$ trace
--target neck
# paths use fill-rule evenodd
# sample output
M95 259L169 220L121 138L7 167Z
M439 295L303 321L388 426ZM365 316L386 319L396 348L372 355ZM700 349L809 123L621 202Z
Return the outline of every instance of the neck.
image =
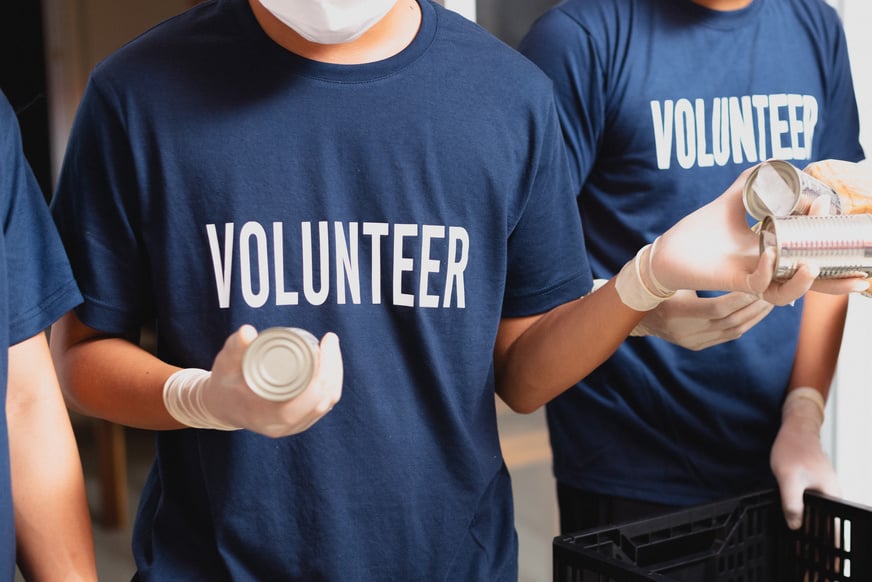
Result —
M400 52L411 43L418 31L422 17L420 7L417 0L398 0L391 10L378 22L357 39L348 43L336 44L320 44L309 41L281 22L261 4L259 0L249 0L250 7L261 28L276 43L289 51L306 58L321 62L337 64L364 64L388 58Z
M692 0L694 3L709 9L720 11L730 11L743 9L751 4L754 0Z

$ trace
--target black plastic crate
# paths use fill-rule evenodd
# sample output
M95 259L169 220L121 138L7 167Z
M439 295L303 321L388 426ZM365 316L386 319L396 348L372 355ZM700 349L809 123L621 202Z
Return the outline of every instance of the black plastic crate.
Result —
M553 582L634 582L638 581L725 582L872 582L872 508L806 491L803 526L792 532L785 524L777 491L771 490L677 511L643 520L556 537L553 542Z

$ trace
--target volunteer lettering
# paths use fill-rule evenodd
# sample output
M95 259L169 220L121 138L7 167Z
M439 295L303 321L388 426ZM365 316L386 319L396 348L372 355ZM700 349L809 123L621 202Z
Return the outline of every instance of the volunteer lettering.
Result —
M772 158L788 160L810 160L814 132L818 119L819 106L815 96L783 93L778 94L713 98L709 107L704 99L682 99L650 102L658 168L669 169L674 156L681 168L724 166L732 159L733 163L757 162Z
M391 284L390 303L397 306L436 308L466 308L464 274L468 263L470 240L466 228L456 226L405 224L375 222L299 222L299 247L287 252L300 252L302 271L296 281L287 281L285 223L275 221L268 228L256 221L242 223L237 236L235 223L207 224L206 230L214 272L219 306L225 309L231 306L231 286L238 281L243 299L251 307L261 307L271 300L276 305L298 305L301 300L311 305L322 305L332 297L337 304L382 303L382 283L385 273ZM360 276L366 268L370 273L370 287L365 295ZM369 251L369 256L361 256L361 240ZM391 263L383 266L383 256ZM238 272L234 273L233 265L238 265Z

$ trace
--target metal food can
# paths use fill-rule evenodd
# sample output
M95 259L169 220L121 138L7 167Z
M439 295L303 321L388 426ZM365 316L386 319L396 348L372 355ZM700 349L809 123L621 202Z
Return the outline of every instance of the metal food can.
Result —
M841 199L836 191L828 185L802 171L788 162L780 160L769 160L758 165L750 172L743 189L743 202L748 213L757 220L762 220L767 216L783 217L791 215L806 215L813 201L820 196L828 196L830 200L830 214L843 215Z
M862 275L868 278L872 273L872 215L866 214L849 215L767 217L763 220L760 236L760 253L764 252L767 248L774 247L776 251L775 279L786 279L792 277L801 263L821 268L818 278L826 279L841 278Z
M292 399L306 388L314 375L319 355L319 343L316 337L304 329L289 327L272 327L260 333L249 346L244 355L242 365L244 379L251 390L263 398L278 402Z

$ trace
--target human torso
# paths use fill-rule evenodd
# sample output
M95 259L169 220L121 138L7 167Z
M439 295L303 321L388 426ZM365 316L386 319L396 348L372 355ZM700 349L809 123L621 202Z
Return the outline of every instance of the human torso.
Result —
M0 92L0 225L0 361L0 402L7 402L8 347L40 333L66 311L76 305L81 299L59 239L55 231L42 193L23 153L20 134L15 114L4 95ZM15 530L12 504L7 416L5 410L0 416L0 578L11 581L15 574Z
M557 223L522 216L538 181L530 176L531 158L549 148L543 135L549 100L544 77L472 25L424 3L425 20L418 38L399 56L364 67L324 65L292 56L262 35L238 3L208 3L132 46L94 75L92 91L105 96L123 131L111 138L133 142L128 176L137 191L122 197L120 216L131 224L133 237L116 241L116 255L133 257L133 264L105 276L105 284L89 281L84 292L96 309L89 325L118 332L128 318L155 318L159 357L181 366L209 367L223 340L240 324L301 326L319 336L328 331L337 332L343 351L345 379L341 403L305 434L275 441L251 433L193 431L160 434L157 461L137 521L136 558L144 580L206 567L212 579L440 579L455 573L479 543L505 553L495 564L472 564L496 579L512 579L513 548L509 487L502 467L494 413L492 347L501 315L527 315L554 306L539 302L540 286L566 285L565 299L577 295L583 272L573 265L536 270L541 280L529 276L529 262L548 253L579 253L570 228L567 240L544 226L568 221L556 206ZM528 80L536 85L514 97L499 84L509 76ZM454 46L470 42L490 60L473 66ZM541 240L542 247L514 253L514 240ZM120 317L95 305L116 294ZM116 85L114 76L126 67L139 71ZM567 190L564 178L551 184L562 196Z
M857 140L856 109L850 87L843 85L846 62L838 50L840 40L834 13L820 3L757 0L741 11L725 13L712 12L688 1L627 0L614 2L569 2L549 25L574 30L581 55L574 73L591 123L577 121L571 83L557 84L580 184L579 205L595 276L609 278L640 248L682 217L720 194L744 169L773 156L801 166L820 158L858 159L863 156ZM793 362L802 304L777 309L740 339L696 353L654 338L630 338L606 364L549 408L558 478L576 487L673 504L695 503L768 483L768 448L777 428L779 406ZM551 57L528 46L536 61L561 73Z

